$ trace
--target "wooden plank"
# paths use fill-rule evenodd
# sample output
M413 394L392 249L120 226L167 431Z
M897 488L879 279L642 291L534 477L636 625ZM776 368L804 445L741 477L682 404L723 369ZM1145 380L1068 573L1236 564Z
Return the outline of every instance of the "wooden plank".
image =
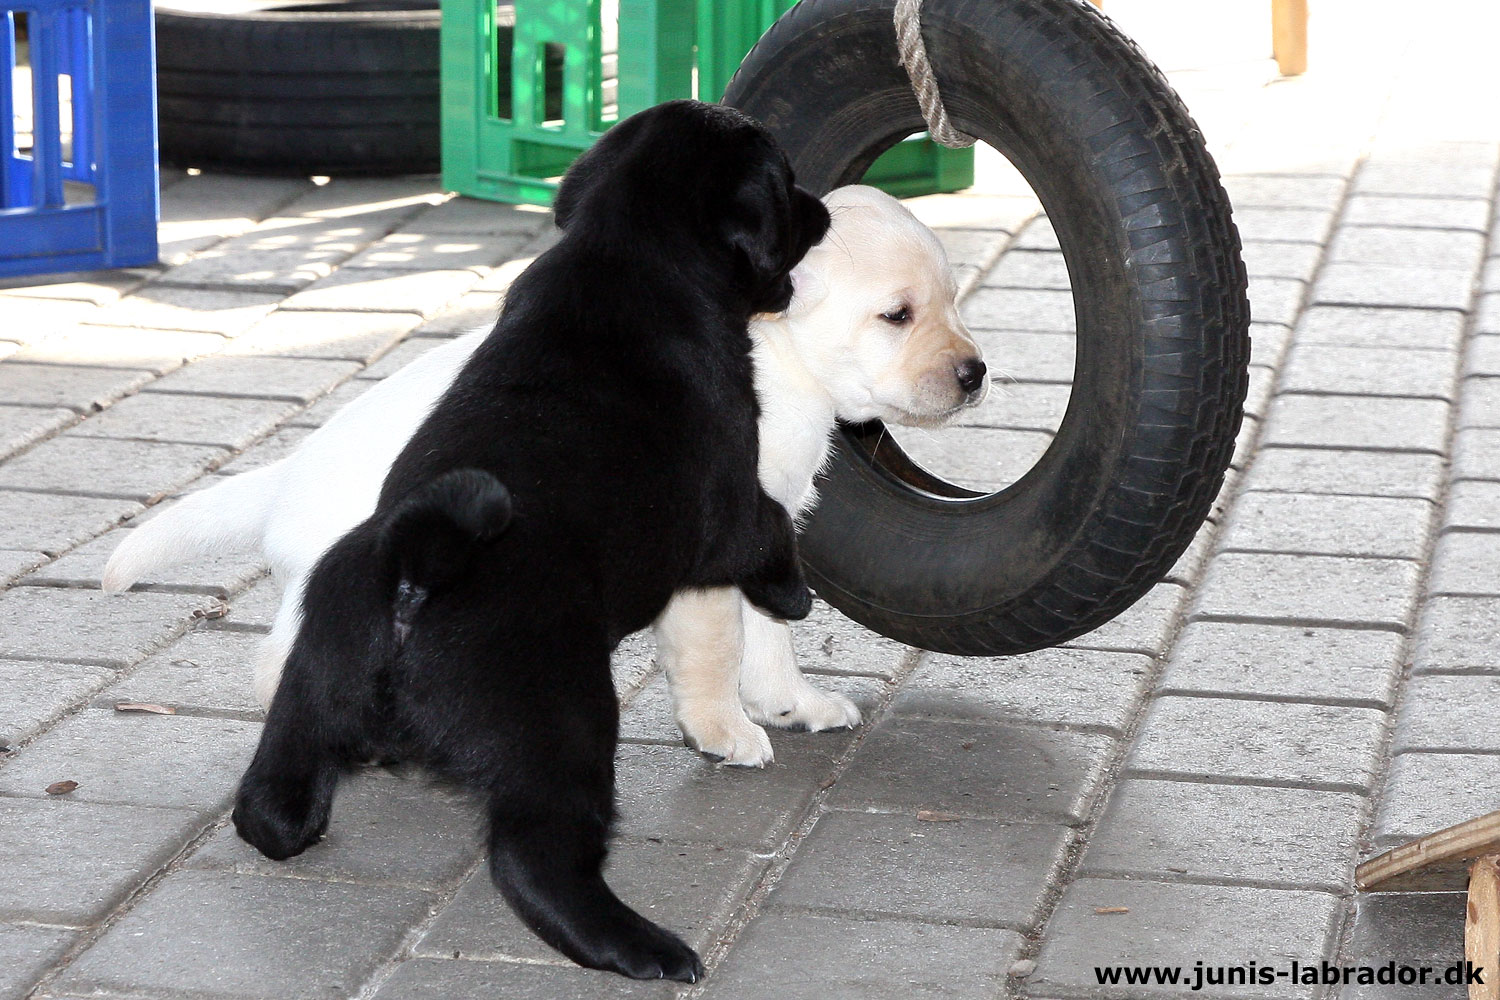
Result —
M1472 867L1468 893L1465 932L1465 958L1480 975L1482 983L1469 985L1469 1000L1500 1000L1500 863L1500 859L1493 855L1479 858Z
M1358 866L1355 872L1355 888L1364 891L1447 891L1464 889L1468 880L1468 866L1479 857L1500 854L1500 810L1453 826L1399 846Z
M1300 75L1307 70L1307 45L1308 5L1306 0L1272 0L1272 21L1273 51L1280 73L1287 76Z

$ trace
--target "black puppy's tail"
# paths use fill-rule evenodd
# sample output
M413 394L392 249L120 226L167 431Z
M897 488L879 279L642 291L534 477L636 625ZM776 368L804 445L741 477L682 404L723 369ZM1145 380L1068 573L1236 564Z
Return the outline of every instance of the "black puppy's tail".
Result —
M466 573L481 544L497 538L509 526L512 516L511 495L493 474L482 470L468 468L450 471L417 488L392 511L385 530L386 550L394 560L398 581L395 599L395 622L398 639L403 640L409 634L412 617L431 592L451 585Z

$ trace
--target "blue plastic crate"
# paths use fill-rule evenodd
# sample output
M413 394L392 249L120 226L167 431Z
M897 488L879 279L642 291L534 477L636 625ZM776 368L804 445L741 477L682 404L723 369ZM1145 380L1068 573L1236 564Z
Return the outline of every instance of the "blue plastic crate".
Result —
M151 264L157 261L157 178L153 26L150 0L28 0L20 4L0 0L0 209L0 277ZM17 91L18 59L30 74L30 109ZM18 132L18 122L30 120L30 142Z

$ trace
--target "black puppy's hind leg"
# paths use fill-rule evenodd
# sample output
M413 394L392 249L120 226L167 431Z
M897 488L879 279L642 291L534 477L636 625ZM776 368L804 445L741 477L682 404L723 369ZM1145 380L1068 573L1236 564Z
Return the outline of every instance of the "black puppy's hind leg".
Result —
M615 745L619 714L607 667L607 652L600 650L602 661L587 684L531 705L517 731L497 735L509 748L490 788L490 866L494 883L515 912L542 940L580 965L615 972L631 978L697 982L704 970L696 953L676 935L641 916L620 900L605 882L602 871L613 814ZM476 719L471 734L484 724Z
M812 596L808 589L797 554L795 531L786 509L761 490L756 528L752 538L758 559L753 568L735 582L750 602L774 617L789 620L800 620L807 617L812 608Z

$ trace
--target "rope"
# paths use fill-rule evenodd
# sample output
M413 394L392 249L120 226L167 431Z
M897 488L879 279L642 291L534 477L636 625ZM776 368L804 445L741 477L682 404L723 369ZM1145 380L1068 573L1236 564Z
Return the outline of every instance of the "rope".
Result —
M974 145L976 139L955 129L950 122L940 94L937 82L928 59L921 31L920 19L922 0L895 0L894 22L900 62L909 78L931 138L941 145L952 148L964 148Z

